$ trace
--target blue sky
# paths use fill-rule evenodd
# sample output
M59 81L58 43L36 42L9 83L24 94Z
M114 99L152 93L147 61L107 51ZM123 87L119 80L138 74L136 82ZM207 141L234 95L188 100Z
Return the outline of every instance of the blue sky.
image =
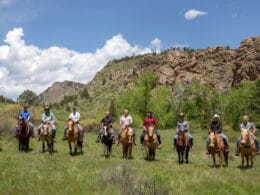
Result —
M259 23L260 15L260 0L254 0L247 1L243 0L159 0L74 0L0 0L0 78L5 79L5 83L0 85L3 95L14 98L24 89L35 89L38 94L54 81L73 80L86 83L93 78L94 74L104 66L108 60L138 53L145 53L157 50L164 50L171 47L180 46L188 46L195 49L219 45L237 48L242 40L249 37L260 35L260 27ZM50 74L57 75L53 68L66 76L45 79L39 83L35 77L28 80L28 76L37 74L41 71L48 69ZM30 67L30 73L22 75L17 70L17 66ZM83 72L85 76L75 73L68 73L72 69L82 67L84 63ZM9 90L10 86L14 86L16 90ZM58 55L52 56L53 51ZM64 58L66 62L61 63Z

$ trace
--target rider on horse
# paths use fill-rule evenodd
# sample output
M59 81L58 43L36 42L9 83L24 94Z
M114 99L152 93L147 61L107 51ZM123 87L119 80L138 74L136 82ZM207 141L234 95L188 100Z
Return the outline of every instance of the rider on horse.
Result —
M122 117L121 115L120 121L121 129L119 133L118 134L118 138L117 145L119 145L119 141L121 137L121 134L124 129L132 126L133 120L131 116L130 114L129 116L129 112L126 108L124 111L124 115ZM135 132L133 135L134 139L133 144L137 144L135 142Z
M56 128L54 124L55 122L55 118L52 112L50 112L50 110L49 106L45 106L44 108L44 112L42 116L42 123L39 125L38 130L38 139L36 140L40 141L40 131L42 127L43 124L45 123L49 123L52 127L52 131L53 139L55 139L56 133Z
M152 126L156 127L157 121L156 123L156 119L157 118L153 117L152 112L147 112L146 118L143 119L143 131L140 137L141 147L141 149L144 149L144 137L147 132L148 128L151 126ZM156 136L157 134L157 139L158 139L157 141L158 145L157 147L158 149L162 148L160 146L161 142L160 135L158 131L159 130L155 130Z
M26 109L29 108L25 105L24 104L23 109L21 112L20 110L19 117L18 116L19 120L22 120L29 124L30 130L30 134L33 138L34 136L34 127L32 123L30 122L31 116L30 112ZM15 136L18 137L18 125L16 125L16 129Z
M213 119L213 120L210 125L209 133L213 132L214 133L220 135L223 140L226 150L227 152L229 147L228 141L228 139L222 132L222 124L220 120L220 116L216 114L214 114ZM208 147L210 143L209 137L207 137L206 142L206 154L210 154L209 149L209 147Z
M114 129L112 127L112 123L113 121L111 117L110 118L110 114L109 111L106 111L105 116L106 117L102 118L101 123L101 128L99 132L99 134L96 140L97 143L100 142L102 134L103 134L103 130L104 126L107 126L111 132L112 134L113 139L113 143L115 142L114 137Z
M185 115L183 114L185 113L180 113L179 115L180 119L177 123L176 131L177 133L174 138L174 150L176 150L176 146L178 138L178 133L184 131L182 132L186 132L189 138L191 146L189 147L192 148L193 144L193 139L192 135L188 132L189 130L189 126L188 122L184 120Z
M78 112L77 111L76 107L73 107L73 111L69 116L69 120L70 118L73 122L73 123L77 125L79 133L79 141L82 141L83 139L83 132L82 127L79 122L80 118L80 113ZM66 140L66 134L67 126L64 130L64 134L63 141Z
M259 143L256 136L255 137L256 129L256 128L253 123L249 122L249 120L248 116L243 116L243 120L241 124L240 125L240 129L248 129L251 135L255 142L257 151L256 150L256 154L260 154L260 150ZM239 149L240 142L241 140L241 136L237 139L236 154L234 155L238 156L240 152Z

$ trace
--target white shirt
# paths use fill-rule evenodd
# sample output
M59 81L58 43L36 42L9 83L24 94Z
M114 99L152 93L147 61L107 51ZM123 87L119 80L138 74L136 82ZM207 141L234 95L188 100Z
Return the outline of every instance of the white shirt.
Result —
M124 115L122 116L121 116L120 120L120 124L124 129L126 126L130 126L133 122L133 120L131 116L129 115L125 117L125 115Z
M72 112L69 116L69 120L70 119L74 122L79 121L80 117L80 116L79 112L74 112L76 113Z

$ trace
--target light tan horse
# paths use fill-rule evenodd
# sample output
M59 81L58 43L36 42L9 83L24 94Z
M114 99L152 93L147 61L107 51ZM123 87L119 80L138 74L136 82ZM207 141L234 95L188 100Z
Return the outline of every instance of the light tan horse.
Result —
M79 132L77 124L76 124L70 119L69 118L67 122L66 137L67 141L68 141L70 153L72 156L72 148L71 144L73 141L74 145L74 153L76 156L77 152L77 148L79 145L81 152L80 150L81 155L83 153L82 149L83 143L83 141L79 141Z
M134 139L134 133L133 129L129 127L130 128L126 128L122 130L121 135L120 142L122 143L123 157L124 158L132 158L132 147Z
M41 128L40 131L40 139L42 142L42 152L45 152L45 142L47 143L48 149L48 151L51 155L53 152L53 143L52 126L50 124L46 123L44 123Z
M158 142L157 144L157 136L155 132L155 128L154 126L150 126L150 128L149 126L146 135L145 133L144 139L144 143L146 151L147 156L146 157L147 160L154 160L155 158L155 154Z
M224 142L221 136L212 132L209 135L210 144L209 145L209 149L211 156L212 154L213 161L213 165L215 168L216 164L216 159L215 154L218 154L220 166L222 168L225 161L225 166L228 166L228 153L229 152L225 151L225 147Z
M249 167L249 157L251 163L250 167L253 168L256 157L256 146L255 142L248 129L241 129L241 139L239 147L241 155L242 164L242 168L244 168L244 159L246 158L247 163L247 167Z

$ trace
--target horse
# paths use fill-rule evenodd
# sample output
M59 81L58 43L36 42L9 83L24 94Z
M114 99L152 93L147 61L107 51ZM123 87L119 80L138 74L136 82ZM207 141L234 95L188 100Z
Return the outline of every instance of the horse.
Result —
M30 129L29 125L26 121L22 119L18 119L17 132L18 130L18 139L19 143L18 150L20 151L22 150L29 151L29 145L30 135L31 137L30 133Z
M134 140L134 132L132 128L128 127L128 128L123 129L121 133L121 136L120 141L122 144L123 158L132 158L132 147Z
M74 145L74 154L77 154L77 147L81 148L80 149L80 153L83 154L83 150L82 149L83 145L83 141L80 141L79 138L79 130L77 124L76 124L70 119L68 119L67 123L66 138L68 142L69 146L70 153L72 156L72 148L71 144L73 141Z
M249 157L251 163L250 167L253 168L256 157L256 145L254 140L250 134L248 129L241 129L241 141L239 147L241 155L242 164L242 168L244 168L244 159L246 158L247 163L247 167L249 167Z
M185 152L185 156L186 164L190 163L189 162L188 160L190 147L191 146L189 138L187 137L186 132L182 131L179 131L178 133L178 137L176 147L176 152L177 150L179 160L179 164L180 164L184 162L184 154Z
M223 161L225 161L225 165L228 166L228 151L225 151L224 141L223 140L221 136L212 132L209 135L210 142L209 149L211 155L212 155L213 160L213 164L214 168L216 165L216 161L215 154L218 154L219 158L220 167L222 168L223 166Z
M154 160L155 158L155 154L158 142L157 144L157 136L155 132L155 127L153 126L149 126L147 132L144 137L144 141L146 152L146 158L147 160L151 159L149 160Z
M42 151L44 154L45 150L45 142L47 143L48 149L49 154L52 154L53 152L53 144L54 146L53 139L52 126L48 123L44 123L41 128L40 131L40 139L42 142Z
M112 152L113 136L112 132L108 126L104 126L103 129L101 136L101 143L103 144L104 148L103 152L105 157L110 157Z

